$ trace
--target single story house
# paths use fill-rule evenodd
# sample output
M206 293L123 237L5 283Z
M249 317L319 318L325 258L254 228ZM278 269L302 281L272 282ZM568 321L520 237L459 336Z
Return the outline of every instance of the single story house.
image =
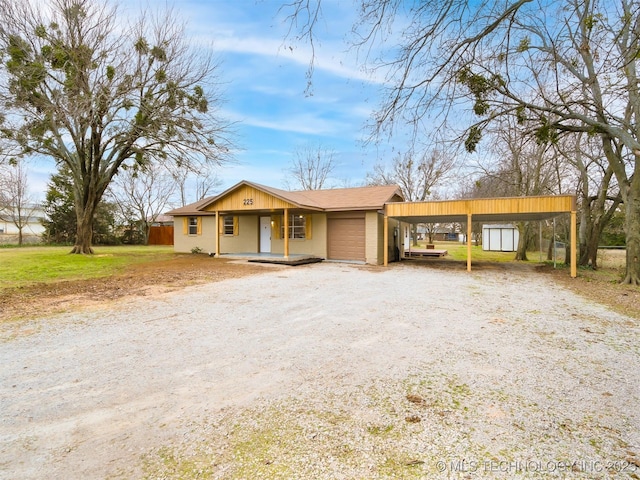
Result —
M174 219L174 248L176 252L189 252L196 249L215 255L234 254L242 255L255 254L289 256L308 255L334 260L356 261L371 264L382 264L385 258L384 245L388 246L388 259L400 259L405 242L399 237L410 230L398 220L388 219L387 234L389 238L384 242L384 208L386 203L404 201L398 185L300 191L287 191L246 181L242 181L220 194L168 212Z

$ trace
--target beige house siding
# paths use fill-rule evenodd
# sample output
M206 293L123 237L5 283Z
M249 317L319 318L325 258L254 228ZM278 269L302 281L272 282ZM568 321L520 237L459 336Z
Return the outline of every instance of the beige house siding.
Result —
M215 252L216 224L215 216L201 216L202 233L198 235L184 234L182 226L183 218L189 218L175 216L174 248L177 253L188 253L198 246L204 253ZM221 253L249 253L258 251L259 243L259 215L238 215L238 236L226 235L220 235L220 247ZM306 254L327 258L327 214L323 213L311 214L312 222L312 238L303 240L290 239L289 244L290 254ZM383 263L383 250L384 246L383 237L384 224L382 215L376 212L367 212L365 216L365 247L366 263L378 265ZM271 252L275 254L284 254L284 240L271 237ZM401 223L389 218L389 241L390 249L394 244L394 229Z
M326 258L327 250L326 246L327 224L327 218L326 214L311 214L311 239L299 240L301 239L289 239L289 254L304 254L313 255ZM272 235L271 246L271 252L275 254L284 254L284 239L274 239Z
M365 216L365 253L366 263L371 264L380 264L379 246L382 242L378 240L381 239L381 234L379 218L381 215L374 211L368 211Z
M376 212L367 212L366 217L366 262L369 264L379 265L383 264L384 254L384 216ZM393 219L388 219L388 245L391 250L394 246L394 233L396 229L401 226L401 222ZM402 242L398 241L398 247L402 250ZM392 251L389 255L392 256Z
M215 244L215 231L216 233L215 217L209 216L204 216L200 217L202 222L202 231L200 235L191 235L183 233L183 219L189 217L180 217L176 216L174 219L174 251L181 253L189 253L194 248L199 247L204 252L214 252L216 247Z
M259 239L259 217L256 215L238 215L238 235L220 235L220 253L240 253L257 252ZM225 215L220 215L221 218Z

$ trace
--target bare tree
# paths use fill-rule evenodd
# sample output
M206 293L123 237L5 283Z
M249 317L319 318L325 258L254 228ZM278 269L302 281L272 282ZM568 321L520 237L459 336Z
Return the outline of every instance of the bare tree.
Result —
M474 151L487 127L498 117L509 116L537 123L536 131L539 141L554 141L558 132L584 132L597 136L619 186L624 206L627 253L625 283L640 284L640 83L638 79L640 40L640 3L635 0L508 0L497 2L469 2L465 0L428 0L408 4L401 0L358 0L360 20L356 28L356 44L370 47L374 41L401 39L397 45L394 41L372 66L387 68L390 88L374 117L372 126L375 134L389 133L398 125L411 125L416 135L422 135L426 117L433 123L435 116L441 132L463 128L458 137L469 151ZM304 15L308 12L321 12L320 8L308 8L309 4L320 6L322 0L293 0L287 4L292 18L302 18L298 31L301 39L313 35L312 23L317 22L317 15Z
M191 202L198 201L209 195L223 183L216 173L213 165L204 165L195 169L189 166L184 166L180 167L172 166L168 170L176 183L179 196L180 205L184 206Z
M124 219L139 225L143 234L144 244L148 243L150 227L163 212L167 206L176 189L176 184L173 177L161 166L156 164L150 164L144 167L137 167L122 169L114 179L110 188L110 192Z
M441 151L435 150L417 155L411 151L403 154L399 153L393 160L390 167L379 163L375 165L373 171L367 174L366 181L368 185L384 185L397 184L400 188L406 201L425 201L433 192L434 188L443 182L451 174L455 164L455 160Z
M589 266L594 269L598 268L597 260L598 248L602 234L607 225L613 217L621 203L622 199L611 164L607 162L600 142L595 137L580 132L565 139L557 152L564 158L566 163L572 166L577 173L577 189L579 208L579 222L578 237L579 251L578 264L584 266Z
M221 121L214 109L219 101L214 91L218 68L210 53L189 45L184 34L184 28L173 11L158 15L146 13L129 24L110 4L95 0L49 0L45 3L26 0L0 0L0 54L3 58L0 69L0 104L5 115L1 118L0 136L20 147L22 153L44 156L68 167L72 172L77 226L74 253L92 253L92 221L99 202L116 173L123 167L161 162L177 164L223 162L228 156L227 141L228 125Z
M286 186L290 189L317 190L326 188L326 182L336 167L335 157L337 153L332 149L319 144L316 146L307 145L296 149L288 171L290 177L286 181Z
M455 165L455 160L441 151L436 150L429 152L423 152L416 160L414 152L408 152L404 154L398 153L389 167L383 164L375 164L372 172L367 173L366 183L370 185L387 185L398 184L406 201L425 201L433 192L434 188L440 184L450 175ZM417 246L417 230L416 225L412 225L413 244Z
M18 244L23 245L23 230L33 219L38 206L28 191L28 179L26 169L21 161L14 161L0 168L0 220L14 225L18 231Z
M497 160L488 166L479 165L482 170L482 179L476 182L474 196L490 197L547 195L557 193L556 177L558 157L550 144L538 142L535 136L529 134L526 125L520 125L514 118L504 117L496 121L491 130L491 138L490 151ZM519 242L516 252L516 260L527 260L527 250L531 247L535 236L535 232L530 222L518 222Z

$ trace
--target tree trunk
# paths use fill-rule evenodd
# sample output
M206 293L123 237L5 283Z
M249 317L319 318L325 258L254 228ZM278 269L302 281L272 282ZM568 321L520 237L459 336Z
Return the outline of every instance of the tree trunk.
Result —
M75 201L77 225L76 232L76 237L73 249L70 253L77 254L93 254L94 251L92 247L93 225L94 216L99 200L96 195L88 195L85 202L79 201Z
M91 254L95 253L92 247L93 223L92 220L88 222L78 222L77 226L77 230L75 243L73 248L70 253L79 254Z
M19 227L18 230L18 245L21 246L23 245L23 234L22 227Z
M153 223L144 221L142 227L143 225L144 241L144 245L148 245L149 243L150 230Z
M519 238L516 254L515 260L522 261L527 261L527 249L529 245L530 235L530 226L528 222L523 222L518 224L518 229L520 233Z
M597 262L597 258L600 235L598 232L599 229L594 225L594 226L587 238L587 242L585 245L581 245L579 263L580 266L590 266L594 270L598 269Z
M587 246L592 228L592 211L591 202L588 195L583 192L581 206L579 216L580 214L578 234L578 250L579 254L578 259L578 264L582 266L588 265ZM586 189L588 185L584 185L582 189Z
M626 275L622 282L625 284L640 285L640 177L636 176L630 184L624 201L625 209L626 258Z
M612 199L608 196L609 188L613 174L613 168L609 165L602 180L601 185L596 197L590 199L588 195L583 195L581 220L580 229L580 244L578 264L582 266L589 266L595 270L597 267L597 256L600 239L605 228L610 221L621 201L620 197Z

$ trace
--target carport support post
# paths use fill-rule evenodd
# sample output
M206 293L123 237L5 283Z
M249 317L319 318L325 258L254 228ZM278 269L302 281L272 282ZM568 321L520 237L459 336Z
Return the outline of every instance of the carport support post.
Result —
M383 218L383 265L388 267L388 248L389 244L388 233L388 216L385 214Z
M570 245L571 251L570 250L571 259L570 266L571 272L571 277L576 279L577 275L577 216L576 211L571 211L571 241Z
M467 271L470 272L471 270L471 257L472 239L471 241L472 233L472 214L468 212L467 217Z
M219 211L217 209L215 212L215 257L220 257L220 223Z
M287 259L289 258L289 211L286 207L284 210L284 258Z

